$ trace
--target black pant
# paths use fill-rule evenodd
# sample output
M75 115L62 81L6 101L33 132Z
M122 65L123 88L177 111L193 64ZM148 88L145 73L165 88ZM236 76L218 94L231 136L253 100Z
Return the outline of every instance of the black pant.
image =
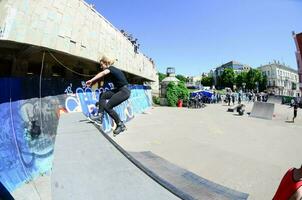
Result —
M104 110L108 113L110 117L114 119L115 123L117 124L121 121L118 115L113 109L116 106L120 104L124 101L128 99L130 97L131 91L126 87L128 86L124 86L120 88L115 90L107 91L101 94L100 93L99 104L99 113L103 113L104 111ZM109 100L106 104L106 100L109 99Z

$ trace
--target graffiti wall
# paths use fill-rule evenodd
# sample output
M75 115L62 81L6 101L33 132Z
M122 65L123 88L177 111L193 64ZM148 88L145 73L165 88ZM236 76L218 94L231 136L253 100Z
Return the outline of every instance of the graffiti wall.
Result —
M37 76L32 78L1 78L0 81L1 88L0 93L0 180L5 186L11 192L25 183L46 172L51 170L54 150L54 145L60 113L61 112L82 112L87 116L93 114L98 111L95 105L99 98L99 95L108 90L110 90L110 86L93 90L87 87L78 80L71 81L62 79L44 79L40 82ZM114 108L120 116L123 121L128 121L134 117L134 115L142 112L151 106L151 90L143 86L129 86L131 90L131 95L129 99L118 106ZM115 126L111 118L106 113L103 125L104 132L110 132Z
M77 112L81 111L86 116L92 115L97 113L97 109L96 102L98 102L100 95L106 91L110 90L112 88L109 86L105 87L94 90L94 91L90 88L85 86L85 85L82 81L83 88L77 88L75 93L71 92L72 90L72 85L68 87L67 91L69 91L66 100L65 106L68 112ZM141 113L148 108L152 106L151 88L145 86L135 85L133 86L129 86L130 90L131 88L131 93L130 98L118 106L113 109L119 114L122 121L126 122L132 119L135 114ZM116 127L114 122L106 112L105 114L103 124L103 129L106 134Z

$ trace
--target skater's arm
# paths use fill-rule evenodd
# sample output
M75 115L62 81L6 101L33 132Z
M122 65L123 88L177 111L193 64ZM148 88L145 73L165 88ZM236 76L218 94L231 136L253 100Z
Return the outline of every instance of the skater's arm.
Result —
M93 85L97 80L101 78L110 73L110 70L108 69L103 70L105 71L100 72L95 76L91 79L87 81L86 80L86 85L89 86Z
M301 200L302 198L302 185L291 197L289 200Z

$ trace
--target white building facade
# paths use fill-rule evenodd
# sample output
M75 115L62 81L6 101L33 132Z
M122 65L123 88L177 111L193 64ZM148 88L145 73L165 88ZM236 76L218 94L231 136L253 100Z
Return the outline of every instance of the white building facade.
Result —
M276 61L273 62L266 65L261 66L257 69L261 70L262 74L267 76L267 88L270 94L271 93L276 95L293 96L297 96L297 93L299 93L299 85L298 74L297 70L295 70Z

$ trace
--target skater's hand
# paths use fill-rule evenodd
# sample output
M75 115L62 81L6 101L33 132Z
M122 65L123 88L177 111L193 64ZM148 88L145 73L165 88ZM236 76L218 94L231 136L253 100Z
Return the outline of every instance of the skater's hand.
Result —
M92 82L93 81L89 80L87 81L86 82L86 86L90 87L92 83Z

